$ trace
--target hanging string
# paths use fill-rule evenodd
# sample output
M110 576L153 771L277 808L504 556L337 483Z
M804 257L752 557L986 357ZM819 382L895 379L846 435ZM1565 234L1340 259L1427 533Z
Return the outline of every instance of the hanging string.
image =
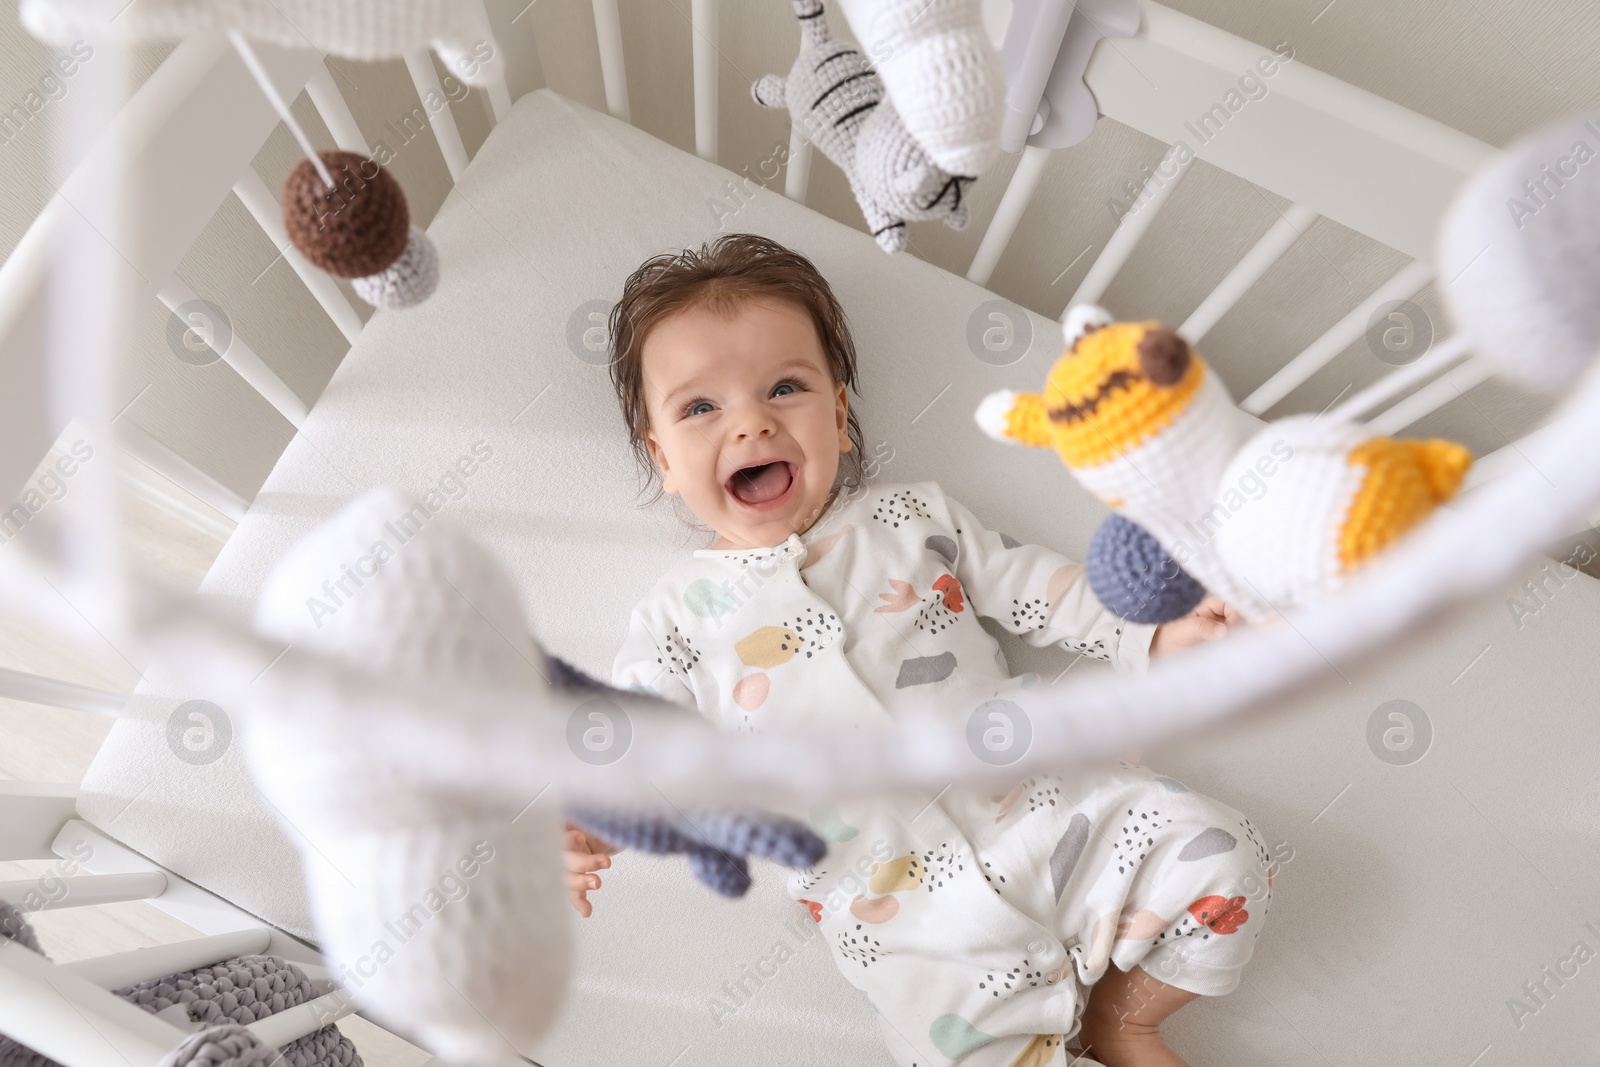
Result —
M332 190L336 187L334 180L303 129L295 119L286 103L270 79L251 45L238 30L228 30L228 36L247 68L296 140L305 156L309 159L327 189Z

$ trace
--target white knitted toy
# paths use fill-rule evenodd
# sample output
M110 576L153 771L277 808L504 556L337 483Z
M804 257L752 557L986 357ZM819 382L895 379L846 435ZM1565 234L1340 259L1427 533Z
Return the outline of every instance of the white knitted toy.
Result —
M882 83L859 51L831 36L821 0L794 0L793 5L802 29L802 47L787 77L767 74L752 85L752 97L762 106L788 109L794 121L847 176L874 238L888 252L902 251L907 245L906 221L938 218L957 231L967 225L970 210L963 200L963 185L974 178L941 169L909 133L893 105L885 97Z
M259 787L296 831L321 946L357 1002L438 1055L457 1062L512 1063L552 1021L567 983L570 932L561 854L564 821L560 801L549 795L521 810L476 796L470 779L447 791L376 771L361 747L307 744L305 730L316 730L316 707L334 696L308 693L293 708L257 709L242 717L243 750ZM491 555L413 501L391 490L375 490L357 499L288 550L270 573L256 605L255 627L262 634L304 650L410 686L418 695L437 694L437 715L449 720L457 693L472 690L545 692L545 658L529 637L513 582ZM524 805L545 785L530 771Z
M1600 248L1600 112L1558 121L1523 139L1494 164L1475 175L1453 203L1441 233L1438 269L1454 320L1469 326L1477 354L1491 362L1497 374L1548 392L1564 390L1593 361L1600 348L1600 283L1596 276Z
M416 306L432 294L438 285L440 270L439 259L436 247L421 228L411 224L408 228L408 240L400 257L388 267L376 273L351 279L352 287L360 298L374 306L398 309Z
M980 175L997 157L1007 86L1005 69L982 24L980 0L838 0L853 33L874 66L906 128L938 167L953 174Z
M1179 335L1157 323L1115 323L1103 308L1073 308L1064 319L1065 352L1052 371L1043 394L992 393L975 413L981 429L999 440L1054 448L1076 479L1098 499L1154 536L1179 566L1253 622L1321 596L1455 493L1471 454L1449 441L1395 441L1307 416L1271 423L1247 441L1244 421L1219 379Z
M19 17L25 28L42 42L64 47L83 34L112 34L129 41L174 40L200 33L238 30L249 38L289 48L310 48L350 59L368 61L398 57L420 48L434 47L449 70L467 84L487 88L503 62L481 5L448 0L136 0L20 0Z

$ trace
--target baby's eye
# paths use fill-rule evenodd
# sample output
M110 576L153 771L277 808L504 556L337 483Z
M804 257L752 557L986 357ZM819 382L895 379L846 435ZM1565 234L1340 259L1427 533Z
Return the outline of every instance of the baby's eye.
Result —
M693 401L686 405L683 411L684 416L693 416L703 413L701 409L710 410L712 406L709 401L700 400Z
M774 395L788 395L780 392L780 390L789 389L795 391L800 391L803 387L802 383L793 379L788 379L779 383L775 386L773 391Z

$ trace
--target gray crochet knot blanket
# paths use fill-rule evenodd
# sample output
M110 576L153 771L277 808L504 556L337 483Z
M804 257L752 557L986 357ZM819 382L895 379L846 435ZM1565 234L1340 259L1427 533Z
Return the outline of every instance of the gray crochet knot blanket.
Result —
M112 991L154 1015L174 1006L182 1006L190 1024L198 1028L164 1059L161 1067L267 1067L282 1059L289 1067L362 1067L362 1060L354 1045L331 1024L276 1050L262 1045L244 1025L314 999L316 995L308 978L291 963L273 956L256 955L234 958L208 967L152 979ZM0 900L0 936L44 956L35 933L17 908ZM60 1067L56 1062L10 1038L0 1035L0 1067Z

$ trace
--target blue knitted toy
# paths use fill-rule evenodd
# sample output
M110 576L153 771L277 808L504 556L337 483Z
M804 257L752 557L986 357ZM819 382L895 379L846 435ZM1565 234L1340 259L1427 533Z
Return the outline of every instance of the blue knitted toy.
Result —
M726 897L742 897L752 885L746 857L759 856L792 868L806 868L818 862L827 851L827 843L803 823L774 814L716 807L671 815L570 805L566 813L573 822L611 842L654 854L685 853L695 878ZM622 692L593 679L555 656L549 656L553 685L605 695Z
M1183 617L1193 610L1205 595L1204 587L1180 567L1155 538L1140 526L1114 512L1096 530L1088 551L1087 570L1091 588L1102 604L1119 616L1135 623L1163 623Z

